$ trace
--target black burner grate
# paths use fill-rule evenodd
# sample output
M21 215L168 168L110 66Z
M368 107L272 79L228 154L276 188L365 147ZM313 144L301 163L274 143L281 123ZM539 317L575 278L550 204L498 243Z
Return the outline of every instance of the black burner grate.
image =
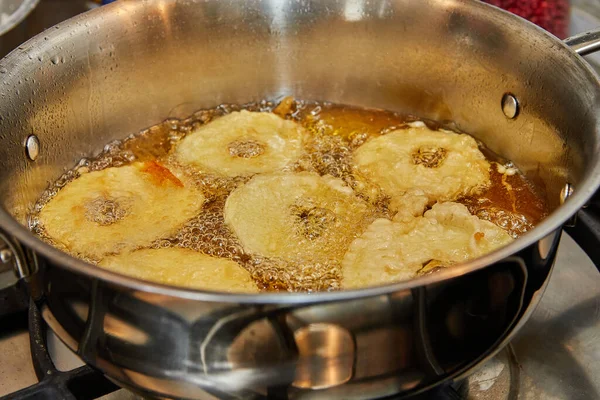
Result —
M103 374L87 365L65 372L57 370L52 361L47 348L47 326L42 319L37 306L31 301L29 307L29 330L32 361L39 383L19 391L0 398L1 400L92 400L120 389L111 382L105 378Z
M435 388L427 392L420 395L417 395L406 400L468 400L468 385L463 381L462 381L458 383L449 383Z

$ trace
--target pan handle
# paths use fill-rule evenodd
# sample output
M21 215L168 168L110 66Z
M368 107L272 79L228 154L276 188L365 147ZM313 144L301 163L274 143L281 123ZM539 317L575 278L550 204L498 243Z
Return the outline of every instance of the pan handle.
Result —
M600 50L600 28L570 37L565 39L564 43L568 46L572 48L576 53L582 56L588 55Z
M598 269L600 272L600 207L596 204L591 204L580 210L577 214L576 222L570 226L565 226L564 231L568 233L584 251Z
M598 191L592 198L586 207L580 210L576 216L575 222L565 225L564 229L578 244L585 252L600 271L600 194ZM564 41L566 45L570 47L579 55L584 56L595 52L600 51L600 28L573 36Z

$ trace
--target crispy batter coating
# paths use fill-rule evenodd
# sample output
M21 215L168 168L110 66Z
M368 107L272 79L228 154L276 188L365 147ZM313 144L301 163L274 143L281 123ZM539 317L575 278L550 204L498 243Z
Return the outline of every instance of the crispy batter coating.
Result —
M426 273L435 268L444 267L481 256L507 244L514 240L508 233L490 222L482 220L470 214L465 206L457 203L449 202L436 204L421 217L395 222L384 219L375 220L361 236L352 243L342 262L343 279L342 288L356 288L411 279L422 273Z
M242 110L219 118L201 127L183 139L175 151L176 159L182 164L191 166L203 172L216 174L231 177L252 175L258 173L266 173L280 170L298 160L304 152L303 146L306 140L307 131L295 122L283 119L273 113L253 112Z
M215 291L258 293L258 287L247 271L235 262L231 260L209 256L192 250L181 248L164 248L162 249L143 249L107 257L99 265L103 268L141 279L169 285Z
M232 192L227 200L224 211L225 221L237 236L247 252L294 262L317 262L340 259L356 233L360 232L367 209L366 204L354 195L353 191L340 180L329 176L322 177L315 173L302 172L297 174L283 173L255 176L248 183Z
M424 193L430 204L440 201L451 201L463 196L475 194L490 184L489 169L490 165L478 148L476 141L471 136L443 130L435 131L420 123L415 123L404 129L399 129L373 139L358 148L353 155L354 162L359 172L378 185L392 198L402 195L410 189L418 189Z
M152 161L115 168L110 168L84 174L61 189L41 211L39 219L45 233L58 245L74 255L95 261L100 260L104 255L132 249L149 244L154 240L174 233L183 223L197 214L202 208L204 197L198 190L187 186L166 168L156 162Z
M428 199L422 190L414 189L409 189L407 192L400 196L395 197L390 200L389 209L395 213L393 220L395 222L408 222L415 218L423 215L427 207Z

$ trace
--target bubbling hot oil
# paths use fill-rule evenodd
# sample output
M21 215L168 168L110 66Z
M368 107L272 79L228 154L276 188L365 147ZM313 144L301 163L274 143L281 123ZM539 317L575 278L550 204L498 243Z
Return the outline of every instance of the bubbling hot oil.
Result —
M132 162L156 160L176 167L190 178L202 191L207 199L201 214L185 223L174 236L155 240L151 248L183 247L217 257L229 258L248 270L261 289L267 291L319 291L339 289L341 284L341 268L339 262L290 262L246 253L239 241L225 224L223 212L226 199L233 190L248 181L248 177L231 178L199 173L191 168L176 164L169 151L184 137L196 128L230 112L242 110L272 112L284 118L294 120L304 126L311 133L304 157L288 168L293 172L309 171L342 179L360 197L370 204L370 212L365 219L365 226L376 218L392 216L388 208L389 199L378 188L358 179L351 166L351 156L353 151L371 137L387 133L418 119L414 117L382 110L368 109L324 103L297 101L287 97L278 104L269 101L240 105L222 105L213 109L199 111L186 120L169 120L119 141L109 143L97 157L82 160L53 184L40 198L30 216L30 228L45 240L55 244L44 232L38 220L40 210L60 189L83 173L126 165ZM473 214L493 222L507 230L515 238L533 227L546 215L546 205L531 184L519 173L509 175L500 173L506 163L480 144L481 149L492 164L491 179L492 185L480 195L457 200L466 205ZM435 122L425 121L432 128L440 128Z

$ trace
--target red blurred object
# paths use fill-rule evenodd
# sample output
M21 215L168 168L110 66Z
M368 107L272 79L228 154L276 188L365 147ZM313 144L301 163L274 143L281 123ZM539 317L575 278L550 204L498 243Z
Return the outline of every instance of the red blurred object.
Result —
M508 11L518 15L530 21L547 30L560 38L567 38L569 20L570 4L570 0L484 0L485 2L502 8Z

